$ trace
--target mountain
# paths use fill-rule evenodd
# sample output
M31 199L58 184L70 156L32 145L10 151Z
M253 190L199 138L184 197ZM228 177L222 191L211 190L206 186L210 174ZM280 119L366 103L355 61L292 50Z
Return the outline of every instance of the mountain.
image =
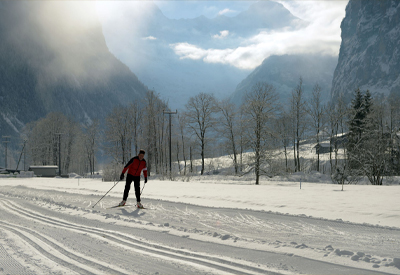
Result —
M117 8L111 11L119 16L108 18L110 11L106 10L101 16L103 24L103 29L108 46L112 52L130 68L148 87L153 88L168 102L173 109L184 107L190 97L201 92L212 93L218 98L229 97L239 82L249 74L250 70L237 68L228 64L215 63L203 61L203 57L181 59L174 51L174 45L181 43L189 47L195 46L200 54L202 50L214 49L219 50L234 49L240 46L246 39L255 35L262 31L275 30L283 28L290 29L298 28L307 24L294 16L281 4L270 1L261 1L254 4L247 10L234 17L220 15L214 18L207 18L203 16L192 19L170 19L164 16L160 9L152 2L146 1L132 3L128 1L115 4ZM227 31L227 35L221 38L221 31Z
M293 90L298 85L300 76L303 80L303 86L306 98L311 96L312 90L316 83L321 87L321 97L325 102L329 98L334 69L337 63L337 57L327 56L329 55L305 54L303 55L291 55L271 56L265 59L259 67L258 67L242 81L237 86L235 91L231 97L231 101L239 105L242 101L246 91L251 91L253 85L259 82L266 82L274 86L279 96L279 100L283 105L288 104Z
M369 90L373 94L389 95L391 93L400 93L400 46L399 42L400 34L400 1L385 0L373 1L350 0L346 8L346 15L341 24L342 38L338 63L334 75L331 94L333 99L342 93L348 101L353 96L353 92L358 88L362 90Z
M0 1L0 129L1 135L16 135L26 123L41 118L50 112L57 111L74 118L83 123L87 123L96 118L103 118L115 106L119 104L125 104L141 97L147 89L130 70L108 50L96 12L95 4L90 2L40 1Z

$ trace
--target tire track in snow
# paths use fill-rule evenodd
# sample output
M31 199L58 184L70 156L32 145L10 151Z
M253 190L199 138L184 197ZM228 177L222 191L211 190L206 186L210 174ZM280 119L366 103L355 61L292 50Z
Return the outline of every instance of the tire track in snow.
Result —
M44 216L39 213L24 209L18 206L14 203L7 200L0 200L0 203L9 210L26 218L32 219L38 222L46 223L60 228L72 230L82 233L82 232L90 234L95 237L112 242L117 245L126 248L128 247L154 257L164 258L168 260L173 260L187 264L191 264L195 267L202 267L208 269L213 273L249 274L278 274L269 270L260 268L244 262L239 263L235 260L223 259L213 256L205 255L197 253L185 251L173 248L147 242L136 239L132 236L116 232L117 231L104 230L87 226L74 224L63 220Z

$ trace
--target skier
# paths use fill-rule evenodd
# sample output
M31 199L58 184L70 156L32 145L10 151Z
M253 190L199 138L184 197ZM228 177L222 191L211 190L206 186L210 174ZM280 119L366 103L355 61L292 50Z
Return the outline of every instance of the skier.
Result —
M132 181L134 182L135 193L137 202L137 208L144 208L141 202L140 195L140 177L142 170L144 177L144 183L147 183L147 168L146 161L144 158L145 152L142 148L139 152L138 156L133 157L124 167L119 180L123 180L125 172L128 171L126 179L126 183L123 196L123 200L119 204L119 206L124 206L128 197Z

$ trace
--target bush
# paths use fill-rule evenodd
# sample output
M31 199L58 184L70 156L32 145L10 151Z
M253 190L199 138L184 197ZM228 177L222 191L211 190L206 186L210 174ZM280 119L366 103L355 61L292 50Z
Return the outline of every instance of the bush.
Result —
M120 165L119 165L115 163L112 163L105 165L103 171L103 181L115 181L119 180L121 169Z

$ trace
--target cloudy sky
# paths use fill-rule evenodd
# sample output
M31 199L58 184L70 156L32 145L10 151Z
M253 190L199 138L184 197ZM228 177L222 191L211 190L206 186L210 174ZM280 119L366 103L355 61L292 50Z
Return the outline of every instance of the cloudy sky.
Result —
M337 56L339 52L341 39L340 24L345 15L345 10L348 0L320 0L316 1L308 0L275 0L283 5L294 15L310 23L307 27L297 30L263 31L252 37L240 42L237 46L223 49L219 48L202 48L197 45L190 44L185 41L169 45L175 54L181 59L200 60L207 63L214 63L225 64L247 70L251 70L260 65L263 60L271 55L310 53L319 53ZM165 16L172 19L193 18L203 15L210 19L222 13L226 16L234 16L248 8L255 1L208 1L163 0L155 2ZM229 30L221 30L221 32L214 35L211 39L229 39Z

